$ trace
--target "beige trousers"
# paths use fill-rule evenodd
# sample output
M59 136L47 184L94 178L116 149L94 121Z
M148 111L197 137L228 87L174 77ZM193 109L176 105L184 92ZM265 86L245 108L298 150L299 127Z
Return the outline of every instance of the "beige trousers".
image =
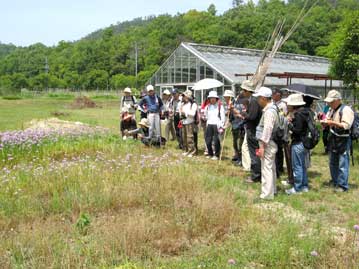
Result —
M246 171L250 171L251 166L251 162L249 152L247 141L247 134L245 134L244 140L242 146L242 162L243 170Z
M276 153L278 150L278 148L275 142L271 140L266 146L263 159L261 159L261 193L260 198L265 199L273 199L276 191L276 170L275 157Z

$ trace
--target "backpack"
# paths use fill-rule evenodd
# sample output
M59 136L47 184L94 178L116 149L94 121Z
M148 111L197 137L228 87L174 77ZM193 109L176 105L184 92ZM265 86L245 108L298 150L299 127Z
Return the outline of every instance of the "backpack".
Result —
M351 127L349 132L351 140L358 140L359 136L359 116L357 112L355 110L354 112L354 119ZM350 150L350 154L352 158L352 165L354 165L353 145L353 144L351 141ZM339 111L340 121L341 122L342 120L343 110L345 106L346 105L342 105Z
M278 112L280 111L278 106L275 104L271 107L275 108L278 118L278 122L277 127L273 132L272 137L273 141L278 145L282 145L286 143L288 143L289 137L288 138L289 130L288 125L289 125L288 121L284 115Z
M200 114L198 110L198 106L197 109L195 113L194 120L195 125L198 125L199 124L201 119L200 118ZM194 103L196 102L192 102L191 105L191 110L192 108L193 103Z
M352 140L358 140L359 136L359 117L358 113L354 111L354 120L350 129L350 136ZM339 112L340 122L342 121L343 111L343 110L345 106L346 105L342 105L340 108Z
M136 105L136 103L135 99L133 95L131 95L131 99L134 105L135 103ZM122 107L123 106L125 101L124 99L125 99L123 95L121 102Z
M302 139L303 139L303 147L309 150L313 149L318 143L320 139L320 133L317 127L316 126L314 118L314 114L311 110L307 122L308 127L306 133Z

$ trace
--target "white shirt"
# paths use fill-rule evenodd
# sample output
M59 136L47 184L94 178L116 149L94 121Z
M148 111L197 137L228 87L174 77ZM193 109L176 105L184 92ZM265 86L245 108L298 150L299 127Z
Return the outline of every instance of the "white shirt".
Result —
M273 101L273 104L277 105L281 113L282 111L283 115L287 115L288 113L288 111L286 103L284 101L280 100L277 102L276 103L273 99L272 103Z
M188 103L181 103L180 111L182 112L181 115L184 115L186 118L182 120L182 124L187 125L195 122L195 115L198 107L196 103L186 102Z
M209 104L206 109L206 113L207 125L217 125L218 128L223 127L225 122L225 115L223 105L220 106L220 108L218 108L218 101L215 105Z

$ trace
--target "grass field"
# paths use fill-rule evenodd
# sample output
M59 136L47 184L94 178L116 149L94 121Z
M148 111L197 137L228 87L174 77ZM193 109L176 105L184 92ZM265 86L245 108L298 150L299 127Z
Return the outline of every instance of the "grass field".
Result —
M54 142L49 141L37 147L9 149L2 149L0 163L0 268L120 268L124 269L153 268L359 268L359 234L352 228L359 223L358 154L356 150L356 166L351 166L350 180L351 188L348 193L336 193L324 184L329 180L328 156L322 154L322 144L315 149L312 156L312 166L309 170L310 192L290 197L284 194L284 188L278 183L279 192L274 201L261 203L258 199L260 186L243 183L247 174L231 164L231 139L228 135L223 162L215 162L200 156L190 159L183 157L172 141L164 149L146 148L135 141L122 141L118 136L118 100L96 98L99 107L90 109L74 109L70 107L71 99L53 96L33 99L9 100L0 100L0 131L25 129L29 120L50 118L57 113L64 120L78 121L110 128L110 132L106 134L73 138L62 138Z

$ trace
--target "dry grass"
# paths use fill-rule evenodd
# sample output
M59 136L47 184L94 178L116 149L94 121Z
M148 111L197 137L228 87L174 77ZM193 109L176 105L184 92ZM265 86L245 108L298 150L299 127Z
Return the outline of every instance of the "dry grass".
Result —
M96 172L88 174L79 166L74 166L63 174L67 179L56 176L45 181L43 175L28 182L28 192L23 196L33 199L26 199L22 206L21 212L28 212L26 217L22 217L17 214L0 224L2 229L8 232L3 234L0 255L4 266L26 262L26 267L37 268L61 267L65 265L72 265L76 267L83 263L88 266L96 264L108 264L108 257L112 256L115 261L122 261L124 257L135 259L149 259L150 257L179 255L199 244L204 245L223 242L228 236L239 233L242 223L239 207L233 201L233 195L203 188L202 171L193 172L186 163L172 167L164 166L159 169L140 168L136 161L139 156L135 154L131 162L132 168L127 171L113 170L103 166ZM90 222L88 231L84 236L75 226L81 212L89 212ZM63 191L72 185L73 196ZM54 208L55 200L60 200L58 208ZM170 161L181 157L172 155ZM6 249L12 249L10 257ZM62 204L70 204L68 208ZM82 260L81 255L87 257Z

